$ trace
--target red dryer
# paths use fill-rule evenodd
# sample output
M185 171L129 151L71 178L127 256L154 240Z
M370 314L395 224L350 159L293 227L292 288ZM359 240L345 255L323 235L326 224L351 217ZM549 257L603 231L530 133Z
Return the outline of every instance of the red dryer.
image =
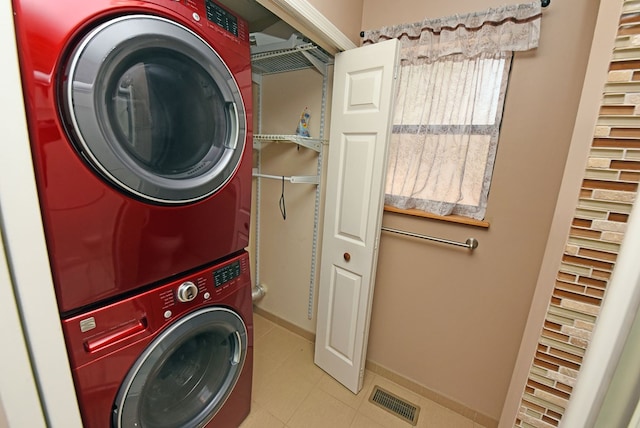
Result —
M245 252L226 262L194 273L124 300L63 320L63 327L83 421L84 428L118 428L141 427L170 428L237 427L250 412L253 354L253 328L249 258Z
M251 110L251 72L249 38L247 23L212 0L13 0L19 55L29 130L41 208L59 309L63 318L148 288L160 282L238 253L247 246L250 220L252 115Z

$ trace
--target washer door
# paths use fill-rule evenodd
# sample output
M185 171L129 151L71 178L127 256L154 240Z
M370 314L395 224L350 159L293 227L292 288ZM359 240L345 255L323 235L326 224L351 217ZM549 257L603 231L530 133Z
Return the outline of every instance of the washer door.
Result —
M232 391L243 368L247 347L247 329L241 318L229 309L213 307L199 310L179 320L154 340L131 368L116 397L114 408L114 427L190 428L203 426L218 412Z
M246 137L246 115L241 94L233 75L215 50L196 34L185 27L167 19L144 15L130 15L105 22L88 33L73 52L68 63L63 91L63 107L78 148L93 167L116 186L141 198L167 204L193 202L213 194L232 177L241 159Z

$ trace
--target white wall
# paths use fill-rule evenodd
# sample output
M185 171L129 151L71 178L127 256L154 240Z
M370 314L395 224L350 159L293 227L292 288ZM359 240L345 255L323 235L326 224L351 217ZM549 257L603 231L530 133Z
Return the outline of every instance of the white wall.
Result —
M45 426L44 419L34 379L15 301L14 290L6 257L2 229L0 231L0 241L3 245L0 249L0 312L2 316L1 330L2 344L0 348L0 402L2 409L0 416L0 427L18 426L41 427ZM0 105L0 129L3 136L0 157L0 223L0 229L5 228L4 213L8 208L4 204L9 202L3 196L8 183L13 185L12 177L6 175L4 164L12 157L12 144L27 145L27 139L24 120L20 109L15 108L21 97L15 54L13 33L11 3L5 1L0 8L0 56L5 57L4 65L0 70L0 97L3 101Z
M67 428L80 427L81 423L62 335L49 268L36 191L24 114L13 24L13 15L10 2L3 2L0 7L0 57L4 60L0 71L0 130L2 137L0 148L0 228L3 246L0 251L0 313L2 313L0 355L0 398L9 426L18 428L43 426Z
M6 415L1 400L0 402L0 428L4 428L9 427Z
M44 427L45 423L34 378L31 369L28 353L21 326L7 264L3 262L0 265L0 310L2 314L2 346L0 346L0 405L0 428L9 427ZM5 258L4 247L0 247L0 257L4 262Z

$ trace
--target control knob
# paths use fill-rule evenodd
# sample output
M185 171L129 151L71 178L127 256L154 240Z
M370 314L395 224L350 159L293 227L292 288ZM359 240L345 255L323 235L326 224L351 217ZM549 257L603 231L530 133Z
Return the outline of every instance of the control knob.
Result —
M184 302L189 302L195 299L198 293L198 288L194 283L190 281L186 281L179 286L177 292L177 297L179 301Z

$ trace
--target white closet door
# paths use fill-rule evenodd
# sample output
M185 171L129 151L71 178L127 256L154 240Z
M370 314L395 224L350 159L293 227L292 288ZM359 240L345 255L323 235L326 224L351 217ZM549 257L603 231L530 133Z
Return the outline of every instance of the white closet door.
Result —
M319 290L315 353L315 363L356 394L362 388L382 214L388 141L390 136L393 99L395 92L399 45L398 40L393 40L346 51L336 55L326 191L326 199Z

